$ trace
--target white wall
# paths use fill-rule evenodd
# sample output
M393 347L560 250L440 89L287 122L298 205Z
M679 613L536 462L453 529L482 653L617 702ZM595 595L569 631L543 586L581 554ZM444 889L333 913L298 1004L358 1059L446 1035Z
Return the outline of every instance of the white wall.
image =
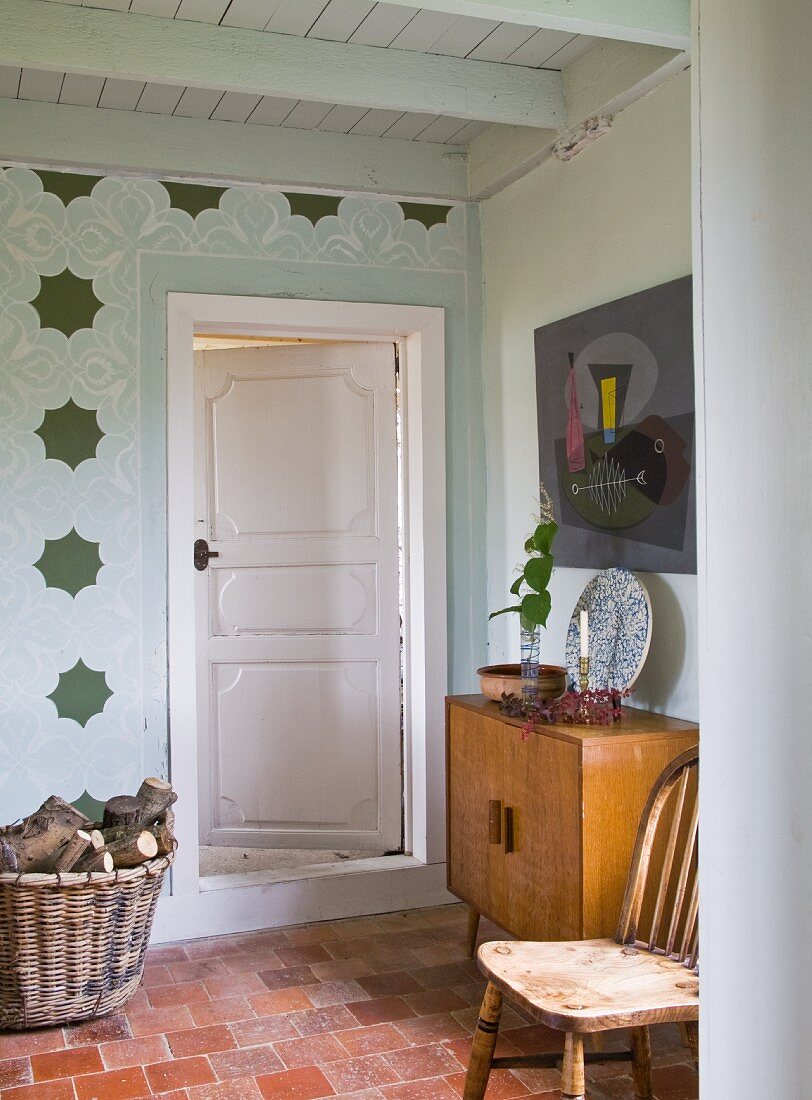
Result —
M694 63L698 68L697 275L700 279L699 407L704 406L704 511L700 510L701 701L703 725L701 886L703 958L701 1044L703 1098L807 1100L812 1094L809 1059L812 1037L812 747L812 576L808 559L812 528L808 447L812 400L812 132L808 116L812 95L812 5L794 0L700 0Z
M552 159L481 206L485 289L489 608L504 607L537 502L538 466L533 330L543 324L691 272L690 79L685 73L618 115L611 132L566 165ZM698 718L696 642L696 580L695 576L646 575L654 610L654 634L648 662L637 686L633 704L691 719ZM551 587L553 609L542 645L542 661L563 662L565 631L574 605L592 570L556 569ZM518 627L514 615L494 621L489 659L518 659Z

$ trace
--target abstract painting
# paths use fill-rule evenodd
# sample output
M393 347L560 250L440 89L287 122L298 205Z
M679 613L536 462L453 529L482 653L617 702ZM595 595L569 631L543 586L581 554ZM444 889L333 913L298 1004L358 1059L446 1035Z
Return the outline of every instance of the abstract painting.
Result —
M557 565L599 568L618 566L649 572L696 573L692 280L687 276L540 327L535 332L540 478L552 496L560 529L556 541Z

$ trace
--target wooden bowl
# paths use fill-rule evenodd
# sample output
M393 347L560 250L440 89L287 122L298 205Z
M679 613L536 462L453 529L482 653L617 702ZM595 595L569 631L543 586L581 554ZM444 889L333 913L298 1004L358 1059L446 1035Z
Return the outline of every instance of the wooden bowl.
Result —
M481 691L487 698L499 702L503 693L521 696L521 666L517 663L481 667L477 670L480 680ZM556 698L566 691L567 672L565 667L541 664L539 668L538 683L538 698L543 702Z

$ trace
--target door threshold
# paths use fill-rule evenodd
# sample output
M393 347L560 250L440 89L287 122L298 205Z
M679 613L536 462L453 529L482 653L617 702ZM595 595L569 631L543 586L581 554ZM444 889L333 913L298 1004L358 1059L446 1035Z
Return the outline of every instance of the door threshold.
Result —
M305 924L321 921L442 905L458 900L446 888L446 867L444 863L426 864L411 856L393 856L354 861L364 867L328 864L329 873L305 876L301 869L222 876L225 881L217 888L163 896L159 899L151 939L154 944ZM261 875L266 881L244 881ZM280 881L281 875L298 876Z
M276 870L265 870L201 877L199 881L199 892L204 893L227 889L234 889L317 878L324 878L421 867L423 863L409 855L376 856L365 859L357 859L345 862L313 864Z

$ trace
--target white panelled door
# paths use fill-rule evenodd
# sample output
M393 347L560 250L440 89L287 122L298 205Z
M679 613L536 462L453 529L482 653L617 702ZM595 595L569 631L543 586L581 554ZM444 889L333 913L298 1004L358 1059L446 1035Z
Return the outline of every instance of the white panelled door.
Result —
M399 849L402 841L401 701L395 359L392 343L344 343L196 352L196 534L216 556L197 574L196 605L200 764L201 843L270 847Z

